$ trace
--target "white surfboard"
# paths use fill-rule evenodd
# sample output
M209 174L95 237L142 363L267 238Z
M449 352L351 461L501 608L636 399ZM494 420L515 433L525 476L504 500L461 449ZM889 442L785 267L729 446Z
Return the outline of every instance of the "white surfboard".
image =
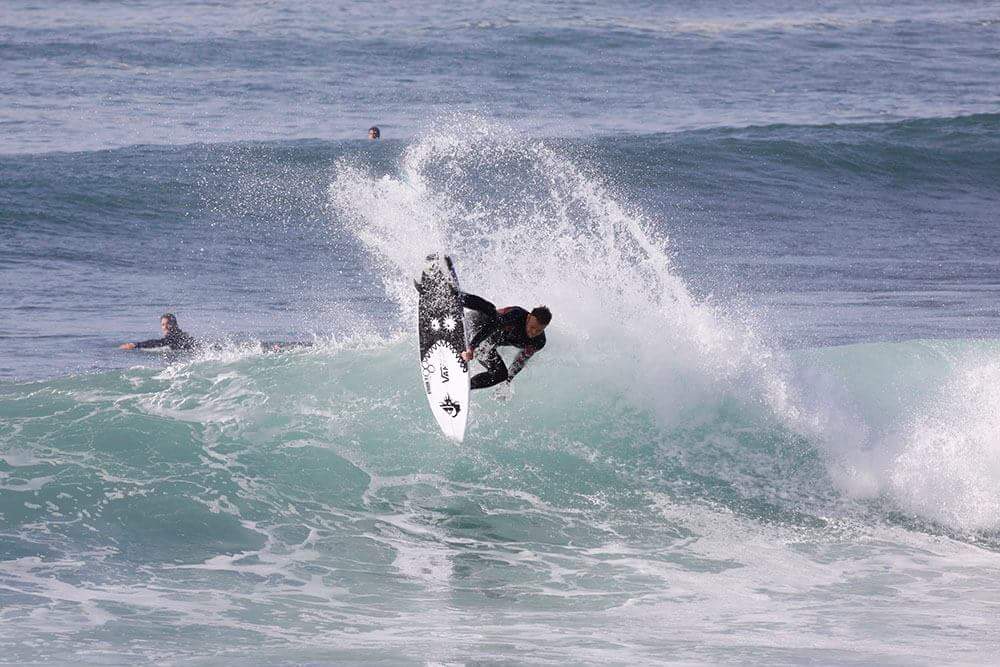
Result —
M458 442L463 440L468 419L470 385L469 364L459 356L466 346L465 329L458 282L451 257L432 253L428 258L417 287L419 295L418 330L422 379L431 410L445 435Z

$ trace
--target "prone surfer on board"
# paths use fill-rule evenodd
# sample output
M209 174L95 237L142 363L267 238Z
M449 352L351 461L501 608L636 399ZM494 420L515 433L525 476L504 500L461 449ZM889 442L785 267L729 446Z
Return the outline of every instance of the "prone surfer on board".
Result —
M168 347L172 350L192 350L196 345L195 340L188 334L180 329L175 314L167 313L160 318L161 331L165 334L162 338L136 342L131 342L120 345L120 349L130 350L135 349Z
M476 332L462 356L465 361L472 361L477 348L482 346L479 361L487 370L472 377L470 383L472 389L488 388L505 381L510 382L523 368L528 359L546 344L544 330L553 317L547 306L538 306L529 312L523 308L516 306L497 308L491 303L476 295L464 293L462 297L464 307L477 312L472 325ZM497 346L514 346L521 350L509 369L497 351Z

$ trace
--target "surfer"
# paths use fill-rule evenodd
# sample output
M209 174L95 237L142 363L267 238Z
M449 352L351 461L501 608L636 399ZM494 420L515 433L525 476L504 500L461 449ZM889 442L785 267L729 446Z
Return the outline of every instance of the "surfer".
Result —
M473 325L476 332L462 356L465 361L472 361L477 348L482 347L480 362L487 370L472 377L470 383L472 389L488 388L504 381L510 382L523 368L528 359L546 344L544 330L551 320L551 311L545 306L538 306L529 312L523 308L516 306L497 308L491 303L476 295L463 293L463 307L477 312ZM515 346L521 350L509 369L497 351L497 346Z
M380 129L376 126L372 126L368 131L368 138L371 140L376 140L380 139Z
M165 334L162 338L136 342L131 342L120 345L120 349L130 350L135 349L168 347L172 350L192 350L196 344L194 339L188 334L180 329L175 314L167 313L160 318L161 331Z

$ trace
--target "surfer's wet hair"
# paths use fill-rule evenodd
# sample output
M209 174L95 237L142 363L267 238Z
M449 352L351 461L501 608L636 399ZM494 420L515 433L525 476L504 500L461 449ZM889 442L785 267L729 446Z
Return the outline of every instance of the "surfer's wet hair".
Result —
M551 322L552 316L551 312L547 306L538 306L533 309L530 314L536 318L542 326L546 326Z
M168 327L172 330L176 330L179 328L176 316L171 313L166 313L161 316L160 320L166 319L168 323Z

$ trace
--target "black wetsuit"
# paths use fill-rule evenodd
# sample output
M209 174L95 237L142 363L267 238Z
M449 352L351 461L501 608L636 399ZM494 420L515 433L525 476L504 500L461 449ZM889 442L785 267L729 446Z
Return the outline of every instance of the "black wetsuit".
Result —
M196 346L196 342L191 336L179 329L175 329L162 338L156 339L152 339L135 343L136 349L151 348L168 347L172 350L192 350Z
M533 338L528 336L525 329L528 311L516 306L497 309L493 304L473 294L463 294L463 306L477 312L473 326L476 332L469 345L474 350L484 343L488 346L485 356L480 359L480 363L488 370L471 377L471 389L486 388L511 379L522 370L527 360L536 352L544 347L546 340L544 332ZM495 348L502 345L516 347L522 349L509 369Z

